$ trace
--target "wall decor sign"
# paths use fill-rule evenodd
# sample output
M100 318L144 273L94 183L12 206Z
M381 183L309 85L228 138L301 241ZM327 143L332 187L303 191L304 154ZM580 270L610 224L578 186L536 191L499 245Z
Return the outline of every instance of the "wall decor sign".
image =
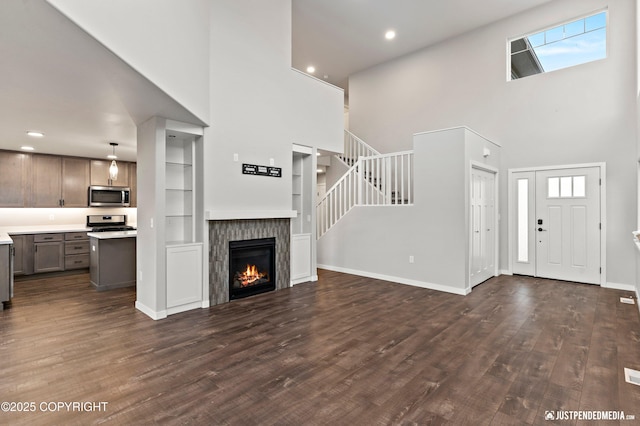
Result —
M278 178L282 177L282 169L278 167L264 166L248 164L242 163L242 174L265 176L278 177Z

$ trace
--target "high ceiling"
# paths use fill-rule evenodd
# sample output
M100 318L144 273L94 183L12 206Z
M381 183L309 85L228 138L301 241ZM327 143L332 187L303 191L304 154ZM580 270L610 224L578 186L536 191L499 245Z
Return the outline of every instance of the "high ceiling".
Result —
M316 68L314 76L346 89L349 75L480 27L545 3L551 0L448 0L444 1L430 0L293 0L293 67L304 71L310 64ZM396 39L385 40L385 32L391 29L396 31Z
M36 152L104 158L111 150L109 142L120 143L116 152L121 160L134 160L136 153L136 124L154 115L164 116L187 122L200 123L197 118L42 0L1 0L0 5L0 56L2 60L0 79L0 149L19 150L23 144L36 147ZM551 0L486 0L481 2L472 0L293 0L293 66L304 71L309 64L315 65L317 77L345 88L350 74L538 5ZM44 138L34 139L26 135L26 130L38 130L46 133ZM387 42L382 35L392 27L397 33L396 39Z

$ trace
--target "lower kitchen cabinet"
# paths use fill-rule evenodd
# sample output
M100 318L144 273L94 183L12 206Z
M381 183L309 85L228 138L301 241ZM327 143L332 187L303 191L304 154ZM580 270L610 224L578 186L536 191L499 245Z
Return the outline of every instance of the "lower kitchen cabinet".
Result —
M11 299L12 285L13 285L12 266L13 246L10 244L2 244L0 247L0 311L3 310L3 302L7 302Z
M89 268L90 264L89 249L89 238L86 232L75 232L73 233L65 233L65 260L64 262L65 270L69 270Z
M14 275L23 275L27 273L25 269L25 258L26 236L24 235L15 235L10 237L13 241L14 253Z
M59 271L63 271L65 267L64 251L65 249L63 238L64 234L36 234L34 237L34 253L33 257L34 261L34 273L38 273Z

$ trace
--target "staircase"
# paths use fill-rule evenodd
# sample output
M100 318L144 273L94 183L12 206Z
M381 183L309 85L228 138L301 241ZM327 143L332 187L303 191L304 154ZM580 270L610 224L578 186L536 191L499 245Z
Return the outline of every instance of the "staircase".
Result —
M413 204L413 151L406 151L387 154L382 154L378 152L356 136L345 129L344 146L344 153L337 157L351 168L327 192L317 205L317 238L321 237L339 220L343 217L355 206L396 206Z

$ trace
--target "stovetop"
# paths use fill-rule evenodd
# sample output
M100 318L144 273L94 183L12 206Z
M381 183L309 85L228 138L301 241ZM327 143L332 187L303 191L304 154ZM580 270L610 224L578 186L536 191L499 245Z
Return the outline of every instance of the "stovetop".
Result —
M92 228L91 232L106 232L121 231L125 231L136 230L136 228L131 226L99 226L101 227L96 227Z

